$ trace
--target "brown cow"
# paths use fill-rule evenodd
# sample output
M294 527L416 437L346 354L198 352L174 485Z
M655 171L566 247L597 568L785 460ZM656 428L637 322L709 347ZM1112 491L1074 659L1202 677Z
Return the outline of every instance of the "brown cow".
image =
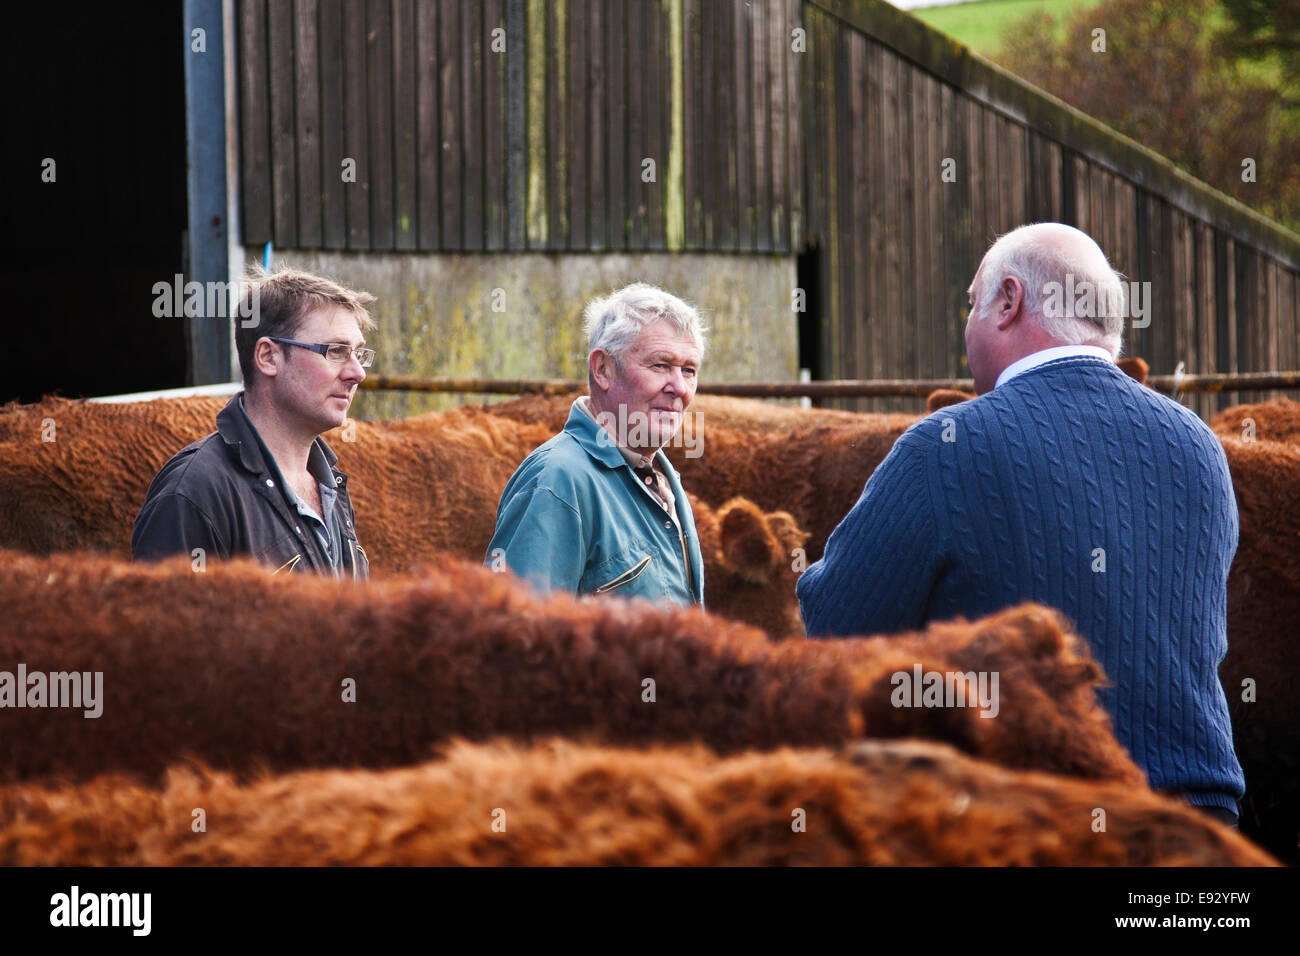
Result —
M1300 749L1300 699L1294 691L1300 684L1300 519L1300 447L1269 441L1245 441L1220 434L1233 477L1240 522L1239 546L1228 580L1228 654L1220 669L1232 719L1235 746L1245 774L1247 791L1242 804L1242 830L1288 863L1300 863Z
M33 406L7 406L0 415L0 476L8 507L0 515L0 546L44 553L84 548L128 557L132 524L154 474L176 450L211 431L213 419L226 400L204 398L102 405L54 398ZM325 435L341 456L356 506L359 535L376 573L399 571L449 556L482 561L494 530L497 504L506 482L525 456L552 436L548 426L505 419L478 408L464 408L395 422L354 424ZM705 564L706 605L718 613L788 636L803 633L794 599L793 549L803 547L806 537L784 510L766 516L740 498L729 502L719 511L691 496ZM41 442L42 422L54 421L53 442Z
M1017 772L969 758L946 746L915 741L861 741L846 752L783 749L719 759L702 746L624 750L552 740L526 750L506 743L450 745L442 759L387 771L319 770L264 777L245 784L204 768L174 767L160 790L108 775L79 786L0 786L0 866L641 865L943 865L1268 866L1275 862L1242 837L1198 812L1138 786L1081 781L1038 772ZM205 830L194 832L194 807L205 812Z
M1284 397L1265 402L1233 406L1219 413L1211 419L1210 426L1220 437L1245 440L1262 440L1279 442L1292 445L1300 445L1300 403Z
M273 577L247 560L194 570L185 558L144 566L91 555L33 556L0 551L0 600L8 619L0 637L0 662L36 673L102 673L100 716L34 707L0 711L6 742L0 774L16 778L125 771L154 777L185 755L233 771L330 766L386 766L425 760L434 744L454 737L560 735L620 743L701 741L721 752L770 747L838 745L863 735L931 737L1009 766L1141 784L1143 776L1116 740L1094 694L1104 675L1060 616L1032 604L972 623L949 622L913 634L864 640L770 643L761 632L689 609L662 610L644 602L553 595L542 601L514 577L456 561L430 566L419 576L390 576L363 584L309 576ZM910 679L918 668L923 675L984 674L992 706L970 699L897 701L898 674Z

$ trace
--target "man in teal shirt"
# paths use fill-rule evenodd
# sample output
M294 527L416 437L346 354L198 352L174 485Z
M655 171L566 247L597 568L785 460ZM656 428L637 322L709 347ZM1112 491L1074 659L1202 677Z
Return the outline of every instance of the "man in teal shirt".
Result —
M704 603L702 559L690 503L661 447L680 434L686 411L694 397L705 340L697 311L670 293L640 282L590 303L586 310L590 395L576 399L563 431L532 452L510 479L499 503L496 529L484 563L495 570L514 572L541 590L566 590L576 594L608 594L688 605Z

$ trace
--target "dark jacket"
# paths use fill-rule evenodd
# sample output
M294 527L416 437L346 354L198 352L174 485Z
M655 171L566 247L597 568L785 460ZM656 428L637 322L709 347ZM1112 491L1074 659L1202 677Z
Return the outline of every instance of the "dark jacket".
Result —
M203 549L204 559L226 559L247 554L278 571L313 571L332 574L331 564L310 526L287 504L274 463L266 463L258 440L240 407L237 394L217 416L217 431L187 446L166 463L154 479L134 526L132 548L135 560L164 558L178 553L193 557L194 548ZM316 438L307 467L318 480L333 480L338 494L336 507L342 536L342 574L357 579L368 578L368 558L356 539L354 511L347 490L347 477L334 467L337 457L322 439Z

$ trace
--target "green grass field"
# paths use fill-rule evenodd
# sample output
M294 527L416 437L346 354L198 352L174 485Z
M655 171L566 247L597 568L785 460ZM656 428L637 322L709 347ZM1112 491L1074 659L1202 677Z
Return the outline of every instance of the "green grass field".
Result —
M998 51L1003 31L1010 22L1038 12L1050 12L1058 21L1058 38L1064 38L1063 23L1066 15L1076 8L1094 6L1098 0L982 0L974 2L909 10L920 19L958 40L987 58Z
M1051 13L1057 24L1057 40L1064 39L1064 20L1076 9L1096 6L1100 0L977 0L953 5L912 9L908 12L968 46L981 55L992 59L1001 45L1003 34L1009 23L1037 12ZM1273 86L1281 84L1283 74L1282 67L1275 57L1261 62L1245 62L1241 63L1243 76L1247 79ZM1216 28L1225 28L1228 23L1227 14L1218 8L1210 24Z

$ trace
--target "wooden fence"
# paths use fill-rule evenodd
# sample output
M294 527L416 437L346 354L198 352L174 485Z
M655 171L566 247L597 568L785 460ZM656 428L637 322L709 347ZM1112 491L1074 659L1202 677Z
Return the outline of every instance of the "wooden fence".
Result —
M1173 167L1169 162L977 57L915 19L878 0L813 0L803 10L812 55L804 82L810 232L819 244L824 307L822 369L826 378L957 377L967 375L962 332L968 308L966 290L985 250L997 235L1029 221L1062 221L1094 235L1114 266L1132 281L1150 282L1148 325L1125 332L1125 352L1146 358L1154 373L1202 373L1300 369L1300 239ZM1248 398L1234 392L1195 397L1191 403L1204 415ZM854 407L877 409L903 407L896 401L854 402Z

